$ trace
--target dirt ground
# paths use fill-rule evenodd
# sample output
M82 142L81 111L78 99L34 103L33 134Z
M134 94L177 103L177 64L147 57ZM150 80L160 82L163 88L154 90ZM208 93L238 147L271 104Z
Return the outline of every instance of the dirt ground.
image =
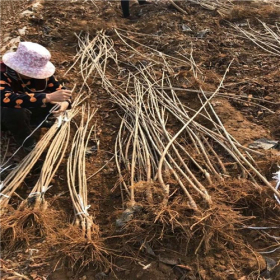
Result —
M2 238L1 257L2 279L39 279L62 280L111 279L132 280L136 279L183 280L219 280L280 279L279 257L279 239L280 207L274 198L273 193L264 186L261 191L239 178L228 178L224 184L209 189L216 205L209 211L204 211L199 218L182 206L177 213L185 231L179 228L164 228L155 221L154 210L139 213L122 231L116 227L116 221L124 210L120 190L114 186L119 178L113 157L114 145L120 123L121 109L111 101L109 94L104 91L100 82L96 81L92 83L91 106L99 108L96 117L100 150L88 156L86 164L88 177L107 164L104 169L88 181L89 212L94 216L107 252L106 261L99 263L92 262L82 267L76 255L89 254L84 247L78 248L71 256L71 249L65 254L59 241L52 243L47 236L36 236L27 242L23 236L11 251ZM135 49L146 53L146 57L130 57L128 47L116 36L115 28L129 38L167 55L177 57L188 56L191 50L195 62L204 74L200 83L191 76L189 69L175 68L173 85L184 90L178 92L179 99L194 109L198 109L200 104L194 91L202 86L205 92L214 92L231 60L233 62L218 96L211 103L229 133L241 144L247 147L257 139L266 138L280 141L280 83L279 56L267 52L240 35L230 24L234 23L244 27L261 28L260 20L275 27L280 17L280 5L265 2L241 1L225 14L219 13L219 9L210 10L188 1L175 2L188 14L183 13L166 1L155 1L150 5L141 6L131 0L131 14L136 18L131 20L121 18L120 1L46 1L34 8L34 1L1 1L1 56L12 46L11 40L20 36L20 41L38 42L50 50L53 62L57 69L56 76L69 88L79 89L83 82L77 65L65 77L64 74L73 63L78 49L78 41L75 34L89 34L92 39L102 30L113 39L119 56L134 64L153 58L151 49L134 44ZM73 219L72 208L66 184L66 165L64 161L52 183L54 187L45 195L50 204L46 220L68 230L73 240L80 235L77 229L69 227ZM275 148L266 151L257 150L263 154L255 159L262 174L274 185L273 175L280 163L280 151ZM29 174L19 191L24 196L39 177L35 170ZM270 227L268 231L247 228L254 227ZM24 34L18 30L26 27ZM268 266L269 261L273 264L273 269ZM24 11L32 12L19 16Z

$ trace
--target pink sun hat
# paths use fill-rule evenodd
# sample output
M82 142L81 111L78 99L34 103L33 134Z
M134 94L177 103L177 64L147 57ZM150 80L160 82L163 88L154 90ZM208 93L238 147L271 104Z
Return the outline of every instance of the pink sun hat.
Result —
M36 43L28 42L20 42L16 52L13 52L4 54L2 59L5 65L6 65L20 74L33 78L38 79L44 79L49 77L53 75L55 71L55 67L50 61L51 55L49 51L44 47Z

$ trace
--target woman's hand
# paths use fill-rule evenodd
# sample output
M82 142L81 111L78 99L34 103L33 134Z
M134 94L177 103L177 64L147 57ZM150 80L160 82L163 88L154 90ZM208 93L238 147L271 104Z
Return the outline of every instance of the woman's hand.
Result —
M69 105L70 104L66 101L63 102L57 104L61 105L59 106L61 107L57 110L52 112L54 117L58 117L64 112L68 109Z
M67 100L71 97L71 91L69 90L57 90L57 91L47 94L46 95L46 102L48 103L63 102Z

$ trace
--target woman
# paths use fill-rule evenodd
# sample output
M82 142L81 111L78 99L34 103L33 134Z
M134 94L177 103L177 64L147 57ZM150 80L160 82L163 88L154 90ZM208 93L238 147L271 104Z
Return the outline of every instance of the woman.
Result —
M32 132L30 124L38 124L43 121L48 114L50 110L58 102L60 106L59 110L53 112L56 116L68 109L71 104L71 92L60 85L53 75L55 71L55 66L49 61L51 57L50 52L44 47L36 43L28 42L20 42L16 52L8 53L3 56L3 61L1 64L1 78L0 82L1 100L1 122L7 130L11 131L18 145L21 145L26 138ZM30 137L24 143L24 147L26 151L30 151L35 144L34 138Z

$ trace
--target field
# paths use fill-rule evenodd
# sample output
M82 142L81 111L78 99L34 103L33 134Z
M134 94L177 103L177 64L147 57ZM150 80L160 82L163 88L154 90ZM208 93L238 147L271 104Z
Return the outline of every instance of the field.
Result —
M71 111L58 129L56 125L49 129L43 128L35 133L39 143L33 152L26 156L14 170L1 174L2 187L0 201L1 221L1 279L65 280L72 279L88 279L231 280L280 279L280 193L277 189L277 176L280 183L280 100L279 96L280 88L280 1L228 1L224 0L152 1L150 5L140 5L132 0L130 4L132 19L123 19L119 1L5 1L1 2L1 55L10 50L15 50L19 41L37 42L48 48L57 69L56 76L67 88L72 89L75 102ZM13 139L4 131L1 137L1 157L2 165L16 150ZM273 140L279 144L261 147L253 142L259 139Z

